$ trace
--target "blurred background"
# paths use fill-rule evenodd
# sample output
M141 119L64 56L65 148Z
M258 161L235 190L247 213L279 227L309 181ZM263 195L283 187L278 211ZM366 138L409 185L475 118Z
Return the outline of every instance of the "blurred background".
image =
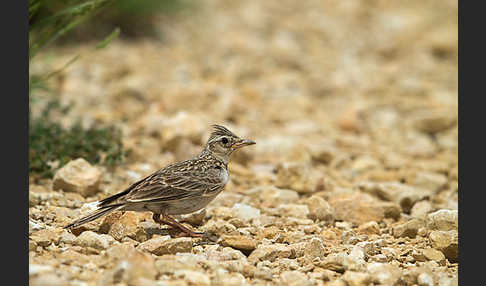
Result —
M176 160L183 160L200 151L210 131L209 124L224 124L238 134L254 139L258 143L252 149L244 150L235 158L235 169L271 175L281 162L298 162L312 167L310 172L323 180L323 189L351 186L361 180L413 182L417 171L425 170L451 178L457 183L457 106L458 102L457 1L221 1L134 1L30 1L30 23L30 88L30 167L31 181L51 178L54 171L71 159L82 156L94 164L111 169L124 185L132 179L126 177L126 172L135 172L137 178ZM441 203L457 209L457 186Z

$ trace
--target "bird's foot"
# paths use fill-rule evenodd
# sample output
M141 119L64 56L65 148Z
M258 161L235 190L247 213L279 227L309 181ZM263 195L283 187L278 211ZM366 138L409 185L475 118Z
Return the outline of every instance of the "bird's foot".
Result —
M177 228L172 228L169 232L172 237L184 237L201 238L205 236L205 233L203 232L198 232L190 230L186 228L185 229Z
M192 237L199 238L204 236L206 234L203 232L196 232L186 227L182 224L178 222L173 218L169 216L166 215L161 217L162 216L158 214L154 214L153 217L154 221L160 224L166 224L172 227L172 228L169 232L169 234L173 237Z

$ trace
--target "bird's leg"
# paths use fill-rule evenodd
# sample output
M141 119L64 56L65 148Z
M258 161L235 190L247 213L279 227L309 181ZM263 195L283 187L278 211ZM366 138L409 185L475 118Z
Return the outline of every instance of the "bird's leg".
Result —
M157 223L161 224L165 224L177 229L178 229L186 235L178 235L181 236L200 237L201 237L205 234L202 232L196 232L186 227L180 223L178 222L173 218L167 215L155 214L154 212L153 216L153 220Z

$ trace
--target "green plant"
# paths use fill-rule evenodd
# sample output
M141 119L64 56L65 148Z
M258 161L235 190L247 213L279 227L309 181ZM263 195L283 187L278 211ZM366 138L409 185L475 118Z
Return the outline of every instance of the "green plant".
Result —
M55 169L78 157L82 157L92 163L100 163L111 165L121 162L128 151L124 151L121 139L121 132L113 126L83 128L79 120L72 126L68 128L63 127L51 116L56 112L66 117L69 109L60 105L59 101L49 88L48 80L62 71L78 59L82 55L76 55L61 68L40 75L34 74L29 74L29 174L43 177L51 177ZM111 3L116 0L29 0L29 59L31 63L37 54L64 35ZM116 28L110 35L94 47L94 49L104 48L119 34L120 30ZM39 14L40 10L54 3L61 5L57 12L50 14ZM42 92L48 95L43 98L38 94ZM38 115L35 116L33 111L37 111Z
M156 16L164 14L173 14L195 4L193 2L182 0L120 0L110 1L104 0L100 5L109 5L109 9L105 9L95 17L80 25L67 37L63 37L57 44L70 43L74 43L80 40L96 40L101 38L116 27L121 29L123 37L128 38L148 36L157 38L159 36L156 27ZM67 2L80 2L80 0L42 0L43 5L38 8L32 21L35 25L38 21L35 15L41 17L49 18L63 10Z
M84 129L79 121L69 128L64 128L58 123L51 119L52 112L59 112L66 115L70 108L62 107L57 100L51 100L42 111L38 118L31 118L29 122L29 173L40 175L40 177L51 177L56 168L62 166L72 159L82 157L91 163L102 163L108 165L114 165L121 162L128 152L123 150L120 130L112 126L90 128Z

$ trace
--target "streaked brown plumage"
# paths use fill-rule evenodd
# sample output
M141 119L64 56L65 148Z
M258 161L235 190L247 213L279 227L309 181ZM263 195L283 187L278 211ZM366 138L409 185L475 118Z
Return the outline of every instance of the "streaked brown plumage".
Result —
M255 144L252 140L240 138L222 125L213 125L213 130L203 151L197 156L191 159L169 165L134 183L124 191L104 199L98 203L98 209L87 216L79 219L68 225L64 228L74 228L105 215L115 210L124 211L152 211L154 221L166 224L179 229L187 235L195 237L202 236L202 233L195 232L183 226L169 215L186 214L201 210L218 195L224 188L229 179L227 165L234 151L245 146Z

